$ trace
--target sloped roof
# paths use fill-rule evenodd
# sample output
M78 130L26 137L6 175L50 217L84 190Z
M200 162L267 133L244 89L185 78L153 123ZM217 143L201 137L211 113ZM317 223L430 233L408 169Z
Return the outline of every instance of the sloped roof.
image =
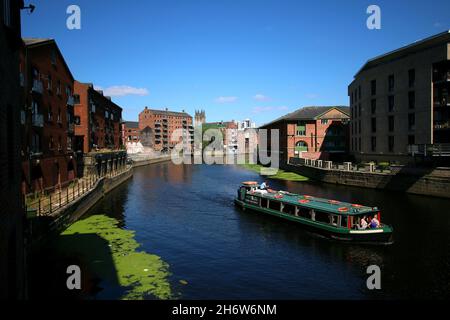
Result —
M440 33L424 39L416 41L411 44L407 45L386 53L375 57L367 61L356 74L355 77L360 73L365 70L369 69L377 65L396 59L403 57L410 54L430 48L434 46L440 45L446 42L450 42L450 29Z
M272 124L282 121L293 120L316 120L322 115L334 109L336 109L348 116L350 115L350 108L345 106L306 106L308 107L303 107L285 115L260 127L265 127Z
M139 122L133 121L125 121L123 122L126 127L129 128L138 128L139 126Z
M145 108L141 113L147 110L153 113L154 114L164 115L179 116L189 117L192 118L188 113L184 112L178 112L174 111L164 110L151 109L147 107L145 107Z
M73 81L75 79L70 69L55 40L50 38L24 38L22 39L27 49L31 49L44 45L53 45L56 47L57 51L61 58L66 69L70 75Z

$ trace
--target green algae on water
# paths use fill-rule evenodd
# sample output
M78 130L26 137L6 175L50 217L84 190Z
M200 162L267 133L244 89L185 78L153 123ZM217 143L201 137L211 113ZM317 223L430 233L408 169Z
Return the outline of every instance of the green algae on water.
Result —
M101 278L125 288L125 294L120 298L135 300L153 297L160 299L168 299L172 297L170 285L168 279L169 275L168 266L159 256L136 250L141 246L134 238L134 232L119 228L117 220L103 215L95 215L76 222L61 234L62 241L57 245L67 253L74 253L81 256L87 263L92 272L98 274Z

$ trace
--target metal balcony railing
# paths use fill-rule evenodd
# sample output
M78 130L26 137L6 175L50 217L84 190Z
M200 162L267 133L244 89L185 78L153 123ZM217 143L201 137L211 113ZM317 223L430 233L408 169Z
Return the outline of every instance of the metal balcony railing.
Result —
M43 85L42 81L38 80L34 80L33 82L32 91L33 92L41 94L43 93Z
M39 114L35 113L37 114L32 114L32 125L36 127L43 127L44 123L44 116L41 114Z
M67 105L70 106L74 106L75 103L74 98L73 96L69 96L67 101Z

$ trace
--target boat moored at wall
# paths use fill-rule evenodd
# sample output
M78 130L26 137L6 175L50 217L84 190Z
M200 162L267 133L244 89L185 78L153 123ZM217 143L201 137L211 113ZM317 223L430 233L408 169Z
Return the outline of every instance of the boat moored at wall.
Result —
M381 211L376 207L371 207L315 197L307 195L303 195L295 194L284 191L264 190L260 190L256 182L251 181L249 182L244 182L238 190L238 194L235 200L235 204L244 210L248 209L260 213L274 216L298 223L308 230L326 237L333 239L351 242L382 244L389 244L393 243L393 227L381 223ZM365 226L362 220L370 219L375 217L377 222L375 226Z

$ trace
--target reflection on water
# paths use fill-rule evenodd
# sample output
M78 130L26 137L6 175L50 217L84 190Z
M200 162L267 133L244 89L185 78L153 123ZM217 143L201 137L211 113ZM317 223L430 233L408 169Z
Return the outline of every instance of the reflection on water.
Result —
M136 169L133 179L116 189L91 210L91 214L107 213L122 222L122 226L136 232L136 240L142 244L142 248L159 256L170 265L172 275L170 280L178 295L187 299L209 298L298 299L418 298L449 298L450 268L450 229L449 200L423 197L377 190L355 188L310 182L304 183L270 180L271 188L381 207L383 222L394 225L395 244L388 246L368 246L343 243L327 240L305 232L297 225L271 217L240 211L234 207L233 200L240 182L247 180L262 180L258 175L236 166L222 165L175 165L170 162ZM366 268L373 264L380 265L382 272L382 291L372 292L366 288ZM186 280L188 285L180 285L180 280Z

